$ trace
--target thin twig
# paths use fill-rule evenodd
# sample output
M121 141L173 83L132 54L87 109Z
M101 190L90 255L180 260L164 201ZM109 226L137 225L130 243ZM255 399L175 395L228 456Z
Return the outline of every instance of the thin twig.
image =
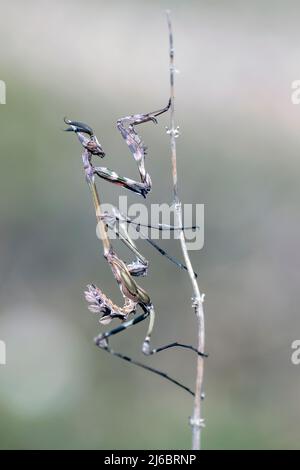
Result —
M182 218L182 207L178 195L177 163L176 144L176 138L179 134L178 127L175 127L175 104L174 81L175 72L174 61L174 49L172 25L169 11L166 11L169 34L170 79L170 96L171 100L170 127L167 132L170 136L173 186L176 222L179 227L183 227ZM186 243L184 231L180 229L180 242L182 251L189 276L191 281L193 292L192 306L196 315L198 334L197 347L198 351L204 351L205 333L203 303L204 296L200 292L199 288L190 259ZM204 421L202 417L202 408L201 400L203 380L204 362L203 357L197 355L197 361L195 394L193 412L190 419L190 423L192 430L192 450L200 450L201 446L201 428L204 427Z

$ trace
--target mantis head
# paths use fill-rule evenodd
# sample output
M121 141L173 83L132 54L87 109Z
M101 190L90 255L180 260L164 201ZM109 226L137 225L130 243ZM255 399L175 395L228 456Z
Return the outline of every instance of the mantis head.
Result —
M79 140L83 147L89 151L92 155L96 155L102 158L106 155L102 148L97 138L94 133L93 129L85 123L74 121L69 120L66 118L64 118L64 122L69 126L65 131L70 132L75 132Z

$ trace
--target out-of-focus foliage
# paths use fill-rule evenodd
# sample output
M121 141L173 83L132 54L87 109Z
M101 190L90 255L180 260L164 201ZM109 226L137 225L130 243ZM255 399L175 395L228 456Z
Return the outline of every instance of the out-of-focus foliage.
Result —
M50 0L24 2L17 0L1 4L0 29L1 68L0 77L7 85L7 105L0 105L0 191L0 253L0 337L7 343L7 366L0 368L0 448L187 448L191 445L188 417L193 407L190 398L167 383L95 349L92 339L100 329L93 315L87 311L82 294L86 283L93 281L116 299L119 295L95 234L94 214L81 166L80 148L74 137L62 132L64 115L92 124L107 153L106 165L127 176L137 176L134 163L114 124L117 118L130 113L148 111L164 105L168 98L168 69L167 34L163 9L172 8L176 43L176 62L181 73L177 77L177 119L183 133L178 142L180 192L184 202L205 203L205 248L192 254L195 268L200 274L201 287L206 294L207 350L210 354L205 371L205 414L207 426L203 436L205 448L299 448L299 369L290 363L290 343L300 335L298 300L299 288L300 108L290 103L290 82L300 76L299 2L264 0L248 2L185 1L123 2ZM159 312L153 342L158 345L172 340L195 341L194 317L190 307L190 287L186 276L145 246L143 250L151 262L150 276L144 283ZM149 125L141 130L150 150L147 162L154 188L147 202L171 202L170 156L164 116L157 127ZM188 351L169 351L147 360L153 364L193 386L195 360ZM146 325L140 325L113 341L114 348L141 358L140 348ZM115 203L124 191L101 182L104 201ZM164 240L163 245L180 257L178 245Z

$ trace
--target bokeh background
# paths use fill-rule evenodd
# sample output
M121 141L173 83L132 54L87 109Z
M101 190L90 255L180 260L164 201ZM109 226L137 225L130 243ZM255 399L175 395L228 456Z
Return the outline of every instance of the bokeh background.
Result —
M205 430L202 435L204 449L299 448L300 428L299 387L300 366L291 365L291 342L300 337L299 286L300 106L291 105L291 81L300 78L300 2L291 0L215 1L135 1L15 0L0 3L0 78L7 84L7 104L0 106L1 131L0 212L0 338L7 343L7 365L0 367L0 448L5 449L135 449L189 449L191 440L188 418L192 410L191 397L159 378L99 351L92 342L100 327L84 303L83 290L87 282L94 282L119 301L119 293L101 253L89 193L83 177L80 147L74 136L62 132L64 115L87 122L94 127L107 153L106 164L126 176L137 177L135 164L115 127L116 119L129 113L149 111L165 104L168 97L168 41L164 10L171 7L175 32L176 64L181 73L176 77L177 119L183 133L178 141L180 192L183 202L205 203L205 247L192 255L195 269L200 273L200 287L206 294L207 351L211 354L205 365ZM158 313L153 342L158 346L174 339L195 343L195 323L190 304L191 289L187 277L146 246L138 245L151 261L149 277L140 282L150 293ZM165 133L166 117L161 118L158 126L144 126L141 133L149 147L147 166L155 184L147 203L172 202L169 142ZM195 357L187 351L169 351L145 361L194 386ZM114 348L142 359L140 349L146 326L141 324L112 341ZM136 196L103 182L101 188L103 201L117 203L119 194L128 194L130 202L141 202ZM176 242L161 242L174 255L181 256Z

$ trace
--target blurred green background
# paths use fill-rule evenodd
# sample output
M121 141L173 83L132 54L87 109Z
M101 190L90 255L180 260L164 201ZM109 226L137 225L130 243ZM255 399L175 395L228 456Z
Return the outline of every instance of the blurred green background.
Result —
M88 122L95 130L107 154L105 164L121 174L136 178L138 171L114 124L119 117L132 113L149 111L164 105L168 98L168 41L164 10L171 7L175 33L176 63L181 75L176 76L177 120L183 134L178 141L180 192L183 202L205 203L205 247L192 255L195 270L200 273L200 285L206 296L207 351L211 354L205 365L204 448L299 448L300 437L299 380L300 368L291 364L291 342L300 337L299 286L300 106L291 105L291 81L300 78L300 2L267 0L239 1L101 1L15 0L1 3L0 29L1 77L7 84L7 105L0 105L1 132L0 213L0 338L7 343L7 365L0 367L0 448L5 449L103 449L188 449L191 441L188 418L192 410L191 397L160 379L99 351L92 342L101 327L87 308L82 294L86 284L93 281L119 302L120 297L96 238L94 214L81 166L81 149L74 136L62 133L64 116ZM191 289L187 277L146 246L138 245L151 262L149 277L140 281L150 294L158 312L153 341L156 346L175 340L195 343L195 323L190 304ZM153 191L146 202L171 202L170 151L165 130L168 120L162 116L158 126L143 126L142 134L149 147L147 165L153 181ZM194 386L195 357L187 351L168 351L145 361ZM143 359L140 349L146 326L142 324L111 341L115 349ZM117 203L119 194L127 194L131 202L142 202L139 198L104 182L100 183L103 201ZM181 252L175 242L162 241L162 245L179 258Z

